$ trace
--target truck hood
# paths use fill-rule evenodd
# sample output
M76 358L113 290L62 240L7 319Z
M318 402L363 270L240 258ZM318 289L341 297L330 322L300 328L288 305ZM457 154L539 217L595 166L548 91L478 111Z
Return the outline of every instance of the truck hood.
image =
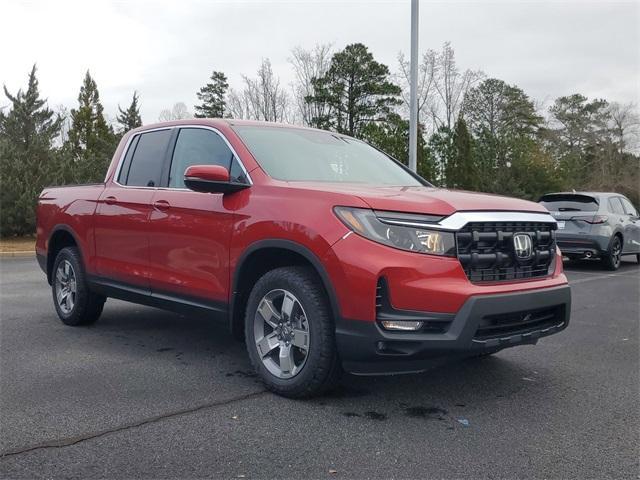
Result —
M411 187L391 186L372 186L356 184L342 184L311 182L302 182L295 185L300 188L357 196L374 210L382 210L447 216L459 211L514 211L547 213L546 209L538 203L497 195L420 186Z

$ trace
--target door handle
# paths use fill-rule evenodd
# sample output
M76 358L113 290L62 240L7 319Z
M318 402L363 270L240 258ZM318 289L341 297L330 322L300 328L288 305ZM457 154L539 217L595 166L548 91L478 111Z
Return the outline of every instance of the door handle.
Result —
M107 205L113 205L117 203L117 198L114 196L108 196L104 198L104 203Z
M164 200L158 200L153 202L153 207L158 210L163 211L169 210L170 206L170 205L168 201Z

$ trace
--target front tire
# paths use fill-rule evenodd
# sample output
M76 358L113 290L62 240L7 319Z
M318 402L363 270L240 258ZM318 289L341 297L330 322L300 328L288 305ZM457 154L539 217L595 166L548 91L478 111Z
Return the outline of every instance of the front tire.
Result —
M613 271L617 270L620 266L621 262L622 250L622 243L621 239L619 235L615 235L611 241L609 247L608 252L604 255L603 259L603 263L606 269Z
M86 280L86 276L80 253L76 247L68 247L61 250L56 257L53 268L52 277L52 291L55 309L61 321L65 324L71 326L89 325L95 323L101 315L105 301L105 297L94 293L89 290Z
M334 322L330 310L326 293L315 272L308 267L281 267L268 272L255 284L249 297L245 319L245 336L248 353L253 366L267 388L277 394L292 398L300 398L318 395L335 387L340 378L341 368L336 349Z

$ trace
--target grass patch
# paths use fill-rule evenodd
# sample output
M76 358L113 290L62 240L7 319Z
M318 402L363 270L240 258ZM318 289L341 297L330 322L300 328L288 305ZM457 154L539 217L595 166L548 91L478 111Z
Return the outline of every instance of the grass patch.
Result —
M0 253L23 252L27 251L31 252L35 252L35 237L27 236L29 237L22 237L0 238Z

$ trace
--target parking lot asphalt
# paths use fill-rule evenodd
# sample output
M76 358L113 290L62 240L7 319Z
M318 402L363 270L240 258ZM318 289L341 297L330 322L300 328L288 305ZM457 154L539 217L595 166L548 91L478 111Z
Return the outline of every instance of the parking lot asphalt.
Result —
M386 377L345 377L341 388L326 397L303 401L286 400L265 391L250 369L243 344L234 341L222 325L113 300L107 302L103 316L93 327L67 328L55 316L49 287L33 258L0 258L0 478L203 478L639 478L640 433L639 322L640 270L634 261L625 261L617 273L606 272L595 264L566 266L573 293L572 323L564 332L541 340L538 345L505 350L492 357L462 361L420 374Z

